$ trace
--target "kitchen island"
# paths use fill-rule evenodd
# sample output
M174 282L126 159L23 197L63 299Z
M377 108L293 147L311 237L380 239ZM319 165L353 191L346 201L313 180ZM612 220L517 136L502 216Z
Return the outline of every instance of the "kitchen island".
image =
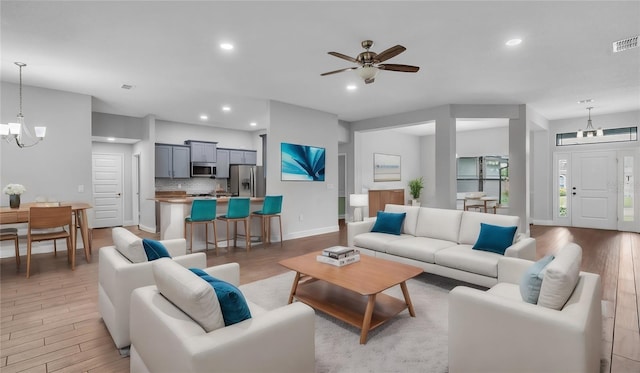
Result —
M190 215L192 201L196 199L215 199L211 197L166 196L165 196L159 196L154 199L159 204L160 224L160 239L185 238L184 225L184 218ZM193 239L193 250L204 248L205 234L204 226L196 226L194 230ZM226 223L218 221L216 221L218 244L221 248L226 246ZM222 215L226 214L229 197L214 198L217 200L217 208L216 215ZM256 211L261 209L264 199L263 197L254 198L251 199L251 206L250 211ZM255 237L260 236L260 227L258 219L251 219L255 221L250 226L250 234ZM210 239L213 234L210 229Z

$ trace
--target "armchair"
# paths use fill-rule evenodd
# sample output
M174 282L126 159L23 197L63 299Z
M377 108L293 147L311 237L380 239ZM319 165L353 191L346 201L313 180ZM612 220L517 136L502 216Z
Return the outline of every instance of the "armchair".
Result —
M148 286L155 283L152 271L152 262L145 261L134 263L126 257L113 245L99 249L99 273L98 302L99 310L106 326L110 333L117 348L121 349L130 345L129 324L130 297L133 290L139 287ZM173 239L161 241L168 250L174 261L186 267L206 268L206 253L197 253L186 255L186 239ZM122 245L122 241L133 242L140 239L132 233L123 228L113 228L114 243ZM143 250L141 243L138 250ZM141 255L145 255L143 251Z
M131 351L130 372L206 372L210 371L229 372L294 372L298 373L313 372L315 368L315 313L309 306L298 302L268 311L247 300L252 318L208 332L161 293L155 285L134 290L131 301ZM236 262L204 269L208 274L237 286L239 281L239 267Z
M579 271L577 283L565 304L558 310L522 301L519 283L523 274L533 262L522 259L504 257L498 263L498 284L487 291L458 286L449 293L449 372L584 372L600 372L602 324L601 307L601 284L599 275Z

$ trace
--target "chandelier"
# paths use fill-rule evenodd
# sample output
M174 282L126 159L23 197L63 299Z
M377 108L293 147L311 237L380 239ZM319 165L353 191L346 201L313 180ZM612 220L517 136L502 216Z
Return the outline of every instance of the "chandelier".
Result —
M34 146L42 140L44 139L46 131L46 127L34 127L35 137L25 124L24 117L22 111L22 68L28 66L24 63L18 62L13 63L19 67L19 112L16 118L16 122L5 124L0 124L0 137L8 142L15 141L18 147L22 148ZM25 143L25 139L29 139L27 143Z
M591 109L593 109L593 107L587 107L589 114L586 130L579 129L577 132L577 137L579 138L586 137L603 136L604 134L602 128L594 129L591 118L590 113Z

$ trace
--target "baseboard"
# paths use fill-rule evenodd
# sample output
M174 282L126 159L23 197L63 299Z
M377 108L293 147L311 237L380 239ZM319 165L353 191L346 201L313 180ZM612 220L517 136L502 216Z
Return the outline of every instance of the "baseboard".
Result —
M534 226L535 225L550 226L557 225L551 220L539 220L535 219L531 220L531 222Z
M151 227L143 225L138 225L139 229L146 232L151 233L156 233L156 227Z
M336 225L309 230L290 233L285 234L284 237L285 240L295 239L300 238L335 232L339 231L339 227L336 223Z

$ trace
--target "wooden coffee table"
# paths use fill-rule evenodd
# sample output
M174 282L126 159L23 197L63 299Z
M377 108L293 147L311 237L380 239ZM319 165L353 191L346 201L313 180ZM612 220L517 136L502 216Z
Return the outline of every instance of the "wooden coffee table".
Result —
M340 267L316 261L316 256L321 255L321 251L283 260L278 263L296 272L288 303L292 303L294 298L316 309L361 329L360 344L366 344L368 331L376 328L402 311L407 308L411 316L416 317L406 284L407 280L423 272L422 268L360 254L361 258L359 262ZM404 297L404 301L381 292L396 285L400 285Z

